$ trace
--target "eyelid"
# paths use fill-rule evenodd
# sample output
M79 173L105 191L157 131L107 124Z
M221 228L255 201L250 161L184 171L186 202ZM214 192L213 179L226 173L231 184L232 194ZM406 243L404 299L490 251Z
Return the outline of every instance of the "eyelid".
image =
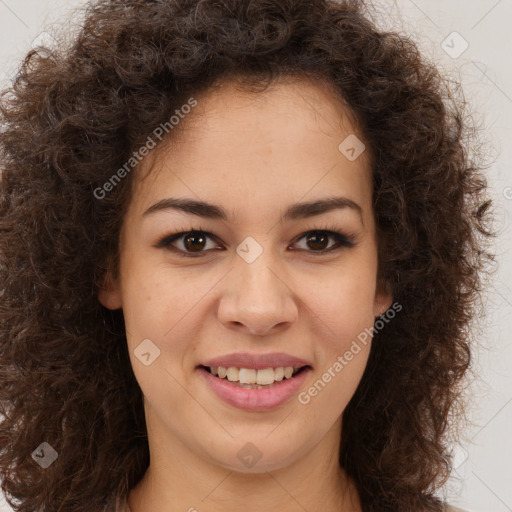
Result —
M171 243L182 238L186 235L196 233L202 233L207 237L216 241L220 240L214 234L200 227L187 230L178 231L169 235L167 235L158 241L155 245L155 247L160 248L168 248ZM184 252L179 249L176 249L180 252ZM203 254L207 251L202 251ZM195 254L201 254L200 252Z
M324 234L329 238L334 239L336 243L332 246L327 249L316 251L303 249L305 252L318 255L327 254L333 251L344 248L353 248L356 244L354 237L340 232L334 229L313 229L307 231L298 236L293 243L294 244L302 240L311 234L317 233Z
M305 231L296 237L292 243L293 245L305 238L308 234L319 233L325 234L330 238L335 240L335 244L326 249L316 251L304 249L298 249L298 250L317 257L325 256L340 250L352 248L357 245L357 237L353 234L341 232L337 226L329 226L320 228L313 228ZM220 250L218 249L209 249L200 251L195 253L182 250L170 245L174 242L181 239L186 235L197 233L202 234L220 244L217 236L201 227L180 231L167 235L158 241L155 245L156 248L162 248L167 249L183 257L196 258L203 257L208 254L213 250Z

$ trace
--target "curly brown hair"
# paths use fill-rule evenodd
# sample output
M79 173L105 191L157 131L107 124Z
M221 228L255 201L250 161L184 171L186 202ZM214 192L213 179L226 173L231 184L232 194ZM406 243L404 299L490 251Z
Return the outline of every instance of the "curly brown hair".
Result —
M243 76L248 88L261 91L277 78L292 75L308 76L333 84L359 123L371 156L379 254L379 278L390 286L395 301L404 307L396 319L375 335L367 368L357 390L344 413L339 463L355 481L365 512L440 511L443 503L434 494L450 473L449 443L456 418L463 418L462 382L470 361L469 327L481 294L486 264L492 257L487 250L490 210L481 165L468 149L473 134L465 104L407 37L378 30L360 1L303 0L101 0L88 5L84 25L71 44L54 49L51 57L34 50L28 53L12 85L1 96L0 267L0 457L2 488L11 506L18 512L111 510L123 501L148 468L149 455L142 394L130 365L122 310L109 311L97 299L107 268L117 272L120 230L131 193L132 173L100 200L95 194L157 127L191 96L206 90L221 78ZM31 456L44 440L59 454L56 462L43 470Z

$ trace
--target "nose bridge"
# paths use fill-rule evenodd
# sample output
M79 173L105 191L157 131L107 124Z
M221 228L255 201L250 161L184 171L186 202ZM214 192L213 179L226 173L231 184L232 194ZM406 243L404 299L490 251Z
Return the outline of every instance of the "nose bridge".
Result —
M271 301L274 302L279 299L284 291L282 288L282 282L277 278L275 269L277 265L272 265L271 258L260 259L250 264L243 262L239 262L241 283L240 288L241 296L247 298L249 302L255 305L263 304L267 304Z
M240 304L246 303L245 307L251 310L263 312L271 307L276 308L283 297L284 292L283 283L276 277L276 269L280 266L275 262L274 254L268 242L264 248L262 243L259 243L260 248L254 245L254 242L248 241L246 245L242 244L236 249L240 257L236 264L236 271L240 276L239 292ZM248 247L250 253L245 253L247 257L241 252Z
M264 334L277 325L294 321L297 314L291 291L286 284L285 276L279 277L281 267L268 244L264 247L253 239L239 245L237 249L238 256L235 260L235 267L232 272L232 277L230 293L223 297L219 310L219 320L226 324L242 324L254 334Z
M275 256L275 252L272 248L272 237L268 235L261 235L257 240L251 236L246 237L236 248L237 257L235 260L236 271L242 279L242 283L259 290L258 283L272 286L272 280L276 279L275 272L271 270L279 266Z

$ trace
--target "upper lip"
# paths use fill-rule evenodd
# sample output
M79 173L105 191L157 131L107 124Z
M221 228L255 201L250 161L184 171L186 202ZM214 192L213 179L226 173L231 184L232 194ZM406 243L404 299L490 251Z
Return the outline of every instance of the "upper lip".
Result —
M203 366L216 367L220 366L227 368L231 367L253 369L259 369L283 367L290 367L299 368L305 366L310 366L308 362L299 358L290 355L285 353L268 353L262 354L240 353L234 353L210 359L200 364Z

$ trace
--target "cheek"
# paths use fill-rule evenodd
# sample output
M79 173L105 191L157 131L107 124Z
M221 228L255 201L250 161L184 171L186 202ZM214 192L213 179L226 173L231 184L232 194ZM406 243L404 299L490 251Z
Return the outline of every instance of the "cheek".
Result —
M375 270L372 265L348 265L321 275L306 277L301 281L301 295L305 304L330 333L330 337L338 340L338 345L342 346L344 340L355 336L366 328L373 325L374 319L374 307L376 280Z
M319 395L318 406L322 405L328 408L335 403L338 414L342 411L354 393L365 369L369 355L374 323L374 307L376 276L376 260L371 255L361 255L351 260L351 264L347 264L323 276L309 277L302 282L302 296L309 312L313 337L315 344L315 358L318 364L313 387L306 393L305 400ZM305 293L306 288L310 290L309 294Z
M122 298L126 325L132 327L132 331L137 331L139 335L147 336L152 335L160 338L174 326L180 318L197 305L205 291L198 280L193 278L193 268L190 273L181 269L172 269L162 261L161 253L156 253L152 250L146 252L133 247L126 250L126 256L121 266Z
M352 398L360 382L368 360L370 345L363 345L353 352L349 346L348 351L335 354L328 360L327 364L320 369L315 377L298 396L298 401L304 412L311 421L321 422L328 427L338 420ZM349 361L346 354L351 354Z
M313 323L311 327L315 350L316 371L304 392L298 397L299 403L307 407L307 414L317 419L322 417L326 424L332 424L343 411L356 391L367 364L370 351L374 321L373 311L374 287L374 279L362 276L360 280L340 274L337 279L333 279L322 293L318 292L309 296L307 305L312 313Z
M187 396L183 392L183 388L179 383L184 382L184 358L194 357L194 339L200 339L200 325L193 317L194 308L200 300L202 294L184 293L184 287L177 282L162 279L162 273L146 274L133 272L123 288L123 308L129 354L133 371L146 400L158 409L157 403L162 407L179 407L180 403L187 400Z
M179 272L171 272L158 263L152 264L149 259L141 258L126 260L122 272L122 291L123 309L128 345L134 369L140 367L140 363L137 359L138 348L144 340L149 340L160 350L158 364L168 367L171 360L174 365L180 361L186 348L190 348L191 340L198 339L195 335L195 330L199 330L200 324L193 321L194 312L206 292L197 282L192 286L188 286L188 280Z

